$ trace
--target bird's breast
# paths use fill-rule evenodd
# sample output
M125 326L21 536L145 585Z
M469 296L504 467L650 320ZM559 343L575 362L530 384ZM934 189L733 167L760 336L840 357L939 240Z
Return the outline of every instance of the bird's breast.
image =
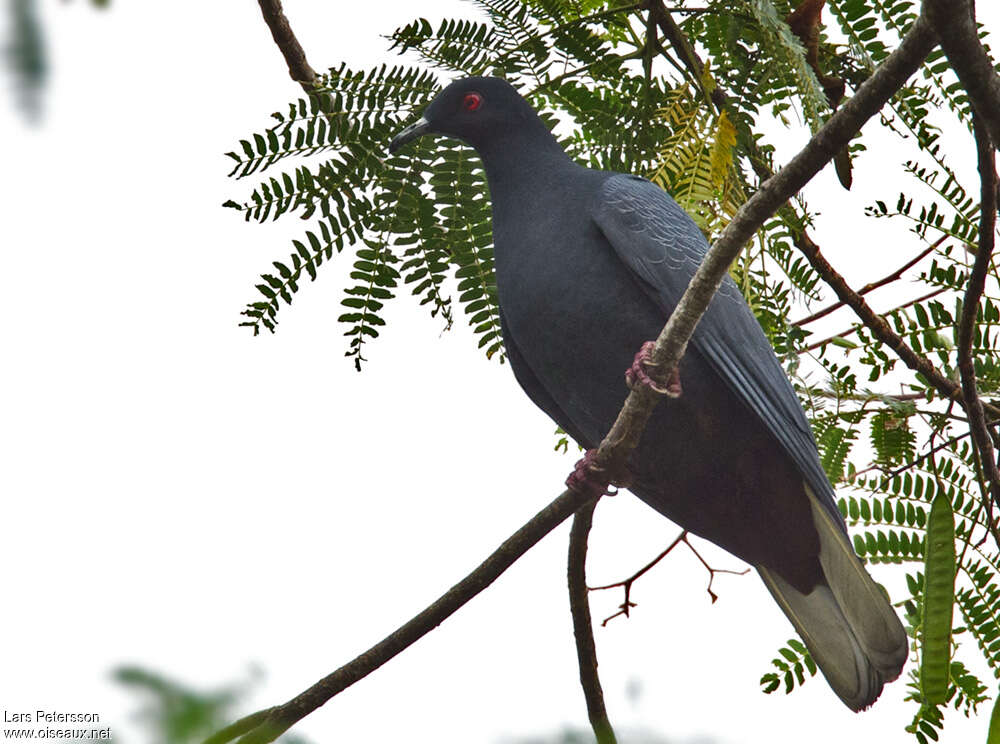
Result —
M662 311L647 297L586 213L568 216L553 210L537 211L518 220L508 229L494 227L498 298L505 321L508 344L513 343L544 388L559 401L561 408L579 419L577 426L599 441L611 426L625 397L624 373L642 342L656 336L666 319Z

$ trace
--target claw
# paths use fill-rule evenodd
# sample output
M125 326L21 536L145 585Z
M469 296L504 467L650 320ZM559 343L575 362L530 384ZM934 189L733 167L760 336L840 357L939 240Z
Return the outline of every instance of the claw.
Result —
M625 374L626 382L629 388L633 389L638 385L645 386L662 395L674 398L679 397L683 392L679 375L679 371L675 368L672 372L665 388L656 383L645 370L651 366L650 357L655 345L653 341L646 341L636 355L632 364Z
M577 462L573 471L566 480L566 486L571 490L584 492L593 498L597 498L603 495L614 495L617 491L610 488L612 484L616 486L627 486L630 480L630 476L624 472L613 476L604 468L595 464L596 448L585 451L584 457Z

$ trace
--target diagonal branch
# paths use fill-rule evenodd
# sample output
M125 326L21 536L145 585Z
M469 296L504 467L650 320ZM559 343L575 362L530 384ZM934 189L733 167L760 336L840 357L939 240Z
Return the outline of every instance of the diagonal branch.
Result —
M825 258L817 245L803 228L793 232L793 242L799 251L805 255L813 268L836 293L840 303L848 305L879 340L893 350L906 365L923 376L947 399L960 399L961 393L960 386L939 373L931 361L918 354L902 340L880 316L873 312L858 292L854 291ZM661 8L661 28L691 72L700 80L704 64L681 31L672 20L660 0L652 1ZM918 67L937 43L925 17L921 16L901 44L899 50L910 41L924 49ZM748 154L753 166L765 188L775 176L766 161L755 149L755 143L751 141L746 145L753 149ZM728 105L727 95L717 86L712 90L711 101L720 109ZM858 90L856 95L848 101L848 105L860 96L862 89L871 82L869 78ZM824 126L817 134L817 137L828 127ZM835 112L828 124L836 118ZM783 203L779 208L787 208Z
M888 481L902 474L925 461L942 449L950 447L971 434L967 432L955 436L938 444L930 445L927 451L891 470L886 470L884 465L876 464L857 471L848 476L847 483L852 486L859 477L870 472L878 471L884 480ZM994 426L1000 422L994 420L989 422L988 426Z
M597 670L598 666L586 581L586 559L589 533L592 525L593 514L597 501L592 501L583 505L576 513L571 530L568 557L568 581L570 605L573 622L581 685L583 690L588 712L588 716L598 744L618 744L608 716Z
M900 44L848 102L830 117L799 154L743 204L712 246L653 346L650 365L664 373L660 383L667 381L677 366L697 325L733 261L763 223L808 182L890 98L920 66L934 45L934 36L921 17ZM409 647L483 590L540 539L591 499L587 493L566 491L519 530L474 571L445 593L442 597L376 645L286 703L243 719L210 738L206 744L224 744L260 721L239 739L239 744L267 744L311 712ZM631 390L617 419L595 455L593 463L609 472L618 471L637 443L660 396L646 385Z
M337 694L377 669L434 629L487 587L534 545L588 501L587 494L567 490L507 539L477 568L456 584L436 601L377 644L284 704L252 714L210 737L203 744L225 744L241 734L240 744L265 744L273 741L298 721L324 704Z
M760 188L744 203L710 249L656 342L651 353L650 366L662 370L661 383L667 380L678 364L697 323L731 263L760 226L811 179L891 97L920 66L935 44L934 36L921 17L915 23L900 45L844 105L828 119L807 144L781 171L761 184ZM641 419L640 433L649 415L649 410L639 411L633 403L657 395L644 385L630 394L620 415L608 437L614 445L620 440L633 447L637 440L617 432L620 424L634 416ZM597 465L605 466L613 463L603 443L594 460ZM929 372L945 381L929 362L924 360ZM857 297L838 274L842 287ZM885 323L871 312L874 320Z
M749 568L741 571L728 569L718 569L710 566L690 541L689 531L685 529L662 551L654 558L627 578L613 583L588 588L588 591L599 591L622 587L624 594L623 601L619 606L618 611L604 619L601 624L605 626L613 619L620 616L629 617L631 610L639 604L631 600L631 592L634 585L639 579L657 565L680 544L683 542L709 573L709 581L706 590L710 597L713 604L717 601L718 597L712 589L716 573L722 573L744 575L749 572Z
M932 244L928 246L916 256L889 274L878 280L867 284L858 290L858 295L863 296L875 290L900 279L904 272L918 263L942 244L948 236L942 236ZM810 315L792 322L792 325L801 327L828 315L846 304L842 301L838 301Z
M995 146L1000 146L1000 80L988 55L979 38L974 15L974 4L968 0L924 0L922 12L932 26L943 50Z
M994 249L997 205L997 174L995 168L995 149L979 116L974 116L974 125L981 185L979 244L963 302L958 337L958 365L961 377L961 385L972 438L978 452L993 503L1000 505L1000 474L992 442L986 424L983 404L978 394L972 350L980 299L984 291L986 277Z
M841 302L851 307L866 326L878 340L893 350L906 365L918 373L942 395L947 399L961 399L961 387L943 375L928 358L917 353L892 329L883 317L875 313L861 295L851 288L841 274L837 272L821 253L819 248L806 233L802 231L794 240L796 245L809 261L811 265L824 279L837 295Z
M705 93L720 111L728 105L728 98L720 86L716 85L712 87L711 91L706 91L704 84L704 64L683 32L673 19L670 12L665 6L662 0L653 0L650 4L650 19L655 21L659 26L665 37L689 71L694 83Z
M930 292L899 305L878 315L878 317L883 318L897 312L905 309L918 303L926 301L940 295L949 290L949 287L941 287ZM819 341L813 342L804 347L804 351L811 351L822 347L838 338L843 338L856 332L862 327L866 327L863 323L860 327L856 325ZM839 305L844 305L844 302L840 302Z
M291 28L288 20L283 11L281 0L258 0L264 20L271 32L273 40L281 52L288 66L290 77L296 82L308 93L312 91L318 77L316 72L309 64L306 58L305 53Z

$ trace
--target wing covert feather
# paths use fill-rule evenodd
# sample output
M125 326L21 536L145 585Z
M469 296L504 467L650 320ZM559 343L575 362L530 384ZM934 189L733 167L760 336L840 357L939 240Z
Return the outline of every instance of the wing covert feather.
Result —
M816 494L842 525L832 489L820 463L811 429L796 395L767 338L733 280L727 275L694 332L692 343L734 394L749 406L794 461ZM643 289L670 315L709 248L697 225L665 191L643 178L616 174L605 181L592 208L592 218L622 261L640 278Z

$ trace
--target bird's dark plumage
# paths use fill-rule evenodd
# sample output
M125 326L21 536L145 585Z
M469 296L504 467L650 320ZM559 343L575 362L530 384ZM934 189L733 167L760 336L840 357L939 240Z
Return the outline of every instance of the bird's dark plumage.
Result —
M596 447L612 425L627 393L622 374L643 342L657 336L707 251L707 241L687 214L661 189L640 177L586 169L570 160L527 102L506 82L492 78L470 78L448 85L429 106L422 120L395 138L391 150L424 133L446 134L469 142L481 155L491 191L498 295L505 347L517 380L533 401L585 448ZM628 465L635 481L630 489L658 512L753 564L801 636L836 693L854 711L869 706L900 672L908 651L907 638L894 611L853 552L804 413L763 332L735 284L727 277L700 323L679 369L684 394L658 404Z

